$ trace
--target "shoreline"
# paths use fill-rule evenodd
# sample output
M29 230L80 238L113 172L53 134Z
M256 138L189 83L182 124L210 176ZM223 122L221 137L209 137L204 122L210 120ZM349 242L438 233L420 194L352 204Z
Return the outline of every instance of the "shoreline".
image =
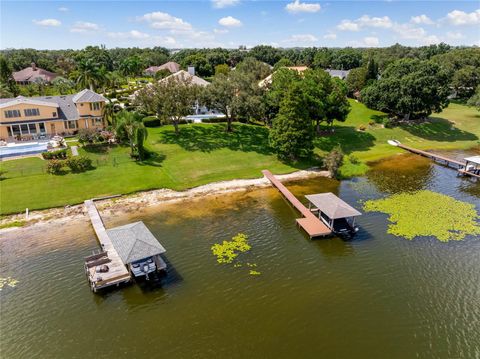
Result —
M138 209L167 203L179 202L203 196L217 195L243 191L248 191L252 189L262 188L271 186L269 180L264 177L250 179L235 179L226 181L214 182L182 191L176 191L165 188L138 192L131 194L105 197L104 199L100 198L95 201L99 210L105 218L120 213L128 213ZM44 224L59 224L66 223L73 220L88 221L83 203L75 205L33 211L29 213L29 218L25 219L25 213L14 214L6 216L0 220L0 225L5 225L14 222L26 222L21 226L13 226L0 229L0 234L26 228ZM293 181L317 177L331 177L330 172L316 168L310 168L312 169L296 171L288 174L274 175L281 181Z

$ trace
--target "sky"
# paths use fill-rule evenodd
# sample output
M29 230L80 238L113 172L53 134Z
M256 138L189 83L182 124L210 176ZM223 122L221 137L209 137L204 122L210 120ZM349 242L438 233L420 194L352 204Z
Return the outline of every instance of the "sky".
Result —
M218 47L235 48L241 45L249 47L262 44L280 47L346 47L385 47L397 43L410 46L422 46L443 42L453 45L480 45L480 1L425 1L397 0L375 1L328 1L294 0L285 1L225 0L165 1L34 1L0 0L0 48L79 49L89 45L105 45L109 48L116 47L146 47L161 46L174 49L183 48Z

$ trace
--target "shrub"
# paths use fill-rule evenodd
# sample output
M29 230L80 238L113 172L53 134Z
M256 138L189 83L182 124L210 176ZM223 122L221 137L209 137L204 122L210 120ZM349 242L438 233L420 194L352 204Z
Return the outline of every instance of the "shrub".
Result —
M324 159L324 164L325 166L334 178L336 178L338 174L339 169L343 163L343 159L344 155L340 146L336 146Z
M373 126L377 123L376 122L372 120L372 121L369 122L370 127L371 126Z
M365 131L366 130L366 126L364 125L360 125L358 128L359 131Z
M69 167L71 171L76 173L83 172L84 172L92 168L92 161L90 158L83 156L79 156L81 157L72 157L67 159L65 164Z
M50 160L47 163L46 169L48 173L53 174L58 174L62 173L62 170L64 163L65 162L60 160L54 159Z
M143 119L143 124L144 122L145 127L159 127L161 124L160 120L154 116L148 116Z
M354 155L353 154L348 157L350 163L355 165L360 163L359 159Z
M67 155L67 151L66 149L62 149L60 150L45 152L42 153L42 157L46 160L61 159L66 159Z

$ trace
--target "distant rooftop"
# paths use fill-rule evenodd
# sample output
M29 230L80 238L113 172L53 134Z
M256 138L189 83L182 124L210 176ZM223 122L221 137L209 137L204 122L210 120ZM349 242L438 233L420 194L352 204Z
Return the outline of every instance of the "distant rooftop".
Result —
M102 102L107 100L102 95L98 94L93 91L88 89L85 89L80 92L74 95L72 99L74 103L85 103Z
M125 264L131 263L143 259L166 252L165 248L157 240L145 225L143 222L140 221L106 230L106 231L115 249Z
M38 67L32 62L32 66L28 67L17 72L13 72L13 77L16 82L35 82L38 78L46 82L50 82L58 76L58 75L54 73Z
M161 80L159 81L165 82L171 80L169 79L174 79L178 81L191 81L189 82L193 85L203 86L206 86L210 84L209 82L195 75L193 75L184 70L180 70L180 71L168 76Z

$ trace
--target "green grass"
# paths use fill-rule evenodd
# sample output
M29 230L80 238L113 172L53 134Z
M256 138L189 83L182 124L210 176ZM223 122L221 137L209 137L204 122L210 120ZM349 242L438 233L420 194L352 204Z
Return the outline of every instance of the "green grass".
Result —
M472 108L458 104L452 104L440 114L435 114L425 123L413 126L400 126L392 128L383 128L378 123L370 127L369 123L373 121L376 116L385 116L383 113L369 109L362 104L351 100L352 109L345 123L337 123L334 127L335 131L333 135L321 137L316 140L317 151L321 155L329 151L339 143L347 155L353 155L360 160L360 164L351 164L347 157L340 173L345 176L360 175L368 170L366 163L390 156L404 151L386 143L390 139L395 139L407 145L421 149L439 149L446 150L471 148L480 144L480 112ZM366 131L358 131L359 126L366 126Z
M26 223L26 221L20 221L16 220L18 221L13 221L1 224L0 225L0 229L10 228L15 227L23 227Z
M145 163L136 163L130 159L128 147L108 147L80 148L80 153L93 159L95 169L84 173L57 175L45 174L45 161L38 158L30 158L0 162L0 169L8 171L0 183L0 214L23 212L27 207L31 210L77 204L89 198L115 194L126 194L138 191L159 188L182 190L211 182L239 178L253 178L261 176L261 170L267 168L274 173L287 173L316 164L311 162L293 164L280 162L268 147L268 129L258 126L235 124L235 133L225 133L223 124L203 124L197 125L182 125L180 137L175 135L172 126L148 129L147 147L154 155ZM412 146L424 149L462 149L478 145L480 134L480 117L478 111L455 103L425 124L409 128L397 128L389 129L368 125L373 116L382 116L382 113L370 110L361 104L352 101L352 110L347 121L334 126L334 135L320 137L316 140L317 152L320 156L332 149L335 145L340 144L347 155L340 173L345 176L361 175L368 169L367 163L402 151L387 144L387 139L396 139ZM356 129L362 124L368 129L363 132Z

